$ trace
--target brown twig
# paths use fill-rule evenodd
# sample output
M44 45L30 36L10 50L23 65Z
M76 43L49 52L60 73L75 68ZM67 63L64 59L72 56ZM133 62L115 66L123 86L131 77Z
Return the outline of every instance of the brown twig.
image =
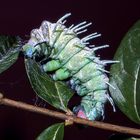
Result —
M63 113L39 107L38 107L31 105L21 102L12 100L11 99L3 98L3 96L4 95L0 94L0 102L1 104L10 106L26 110L33 112L35 112L41 114L47 115L53 117L65 120L71 120L75 123L86 125L102 129L116 132L127 134L135 135L140 136L140 129L131 128L122 126L115 125L107 123L95 121L91 121L84 119L76 117L71 115L67 115Z

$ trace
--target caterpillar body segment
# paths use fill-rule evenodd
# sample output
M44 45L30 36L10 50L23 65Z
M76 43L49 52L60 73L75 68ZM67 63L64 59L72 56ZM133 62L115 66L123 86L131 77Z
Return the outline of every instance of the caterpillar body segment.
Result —
M60 81L66 80L70 82L71 88L75 90L78 95L82 97L81 104L73 109L78 117L85 118L91 120L97 120L104 117L104 109L105 103L109 100L113 106L113 102L108 94L108 86L113 86L109 84L109 80L106 73L110 73L105 70L105 65L109 63L113 63L118 61L99 60L101 59L95 55L95 51L99 49L105 48L109 47L106 45L95 47L95 45L91 45L87 46L89 40L101 36L101 35L96 32L89 35L81 39L76 35L87 31L86 27L90 26L92 24L85 21L78 24L76 26L72 25L68 28L63 24L66 22L66 18L72 14L68 13L61 18L55 23L52 23L47 21L43 21L39 29L34 29L31 33L31 37L27 44L23 45L23 51L26 56L34 59L37 57L44 57L44 59L48 60L46 63L42 64L42 67L45 72L51 72L53 76L51 77L55 80L62 80Z

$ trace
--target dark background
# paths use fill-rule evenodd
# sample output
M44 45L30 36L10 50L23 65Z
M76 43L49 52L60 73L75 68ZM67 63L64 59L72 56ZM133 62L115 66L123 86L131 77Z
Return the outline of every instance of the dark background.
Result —
M52 22L56 22L58 18L62 16L66 13L71 12L72 14L68 21L67 25L74 24L78 23L84 20L91 21L94 23L89 29L88 34L96 31L101 33L102 37L91 43L99 45L104 44L109 44L110 48L105 49L98 52L102 58L108 59L112 59L117 48L121 40L124 35L128 30L136 21L140 19L140 0L115 0L117 1L109 0L60 0L56 1L52 0L39 0L17 1L11 0L13 1L0 1L0 34L5 35L18 35L24 38L24 37L29 35L31 30L40 26L42 20L47 20ZM45 116L14 108L5 106L0 106L0 140L33 140L37 137L40 132L52 124L58 122L62 122L59 120ZM21 101L32 104L35 104L36 98L35 94L31 88L25 72L23 57L21 55L17 62L9 69L0 75L0 90L4 95L5 97ZM85 140L107 140L114 133L112 132L89 127L87 128L80 128L74 125L75 126L69 126L65 128L65 133L64 140L76 139ZM139 128L139 126L129 120L120 112L118 108L116 113L113 113L110 105L108 104L106 108L106 117L104 121L105 122ZM70 107L76 103L79 99L76 95L70 103ZM38 100L37 106L42 106L42 100ZM50 108L50 106L46 104L46 108Z

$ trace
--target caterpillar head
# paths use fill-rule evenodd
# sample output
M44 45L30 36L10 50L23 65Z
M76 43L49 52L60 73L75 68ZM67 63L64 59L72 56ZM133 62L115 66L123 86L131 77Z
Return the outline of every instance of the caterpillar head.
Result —
M35 48L32 46L28 44L25 44L22 48L22 50L25 56L31 58L32 58L35 51Z

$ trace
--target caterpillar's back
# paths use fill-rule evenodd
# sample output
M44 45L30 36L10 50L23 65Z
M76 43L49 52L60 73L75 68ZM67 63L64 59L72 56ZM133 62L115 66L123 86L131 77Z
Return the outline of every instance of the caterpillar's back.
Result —
M74 111L78 117L86 118L90 120L95 120L99 119L104 116L104 106L108 98L112 105L113 105L112 99L109 96L107 91L108 89L108 84L110 87L108 76L105 74L109 72L104 69L104 68L107 63L114 63L118 61L103 60L99 60L101 59L94 54L96 50L108 47L108 45L105 45L96 47L93 45L89 45L89 40L101 36L96 32L91 34L81 39L79 39L77 35L87 31L86 27L90 26L92 24L85 21L75 26L71 25L68 29L64 24L66 22L66 18L72 14L69 13L62 17L55 23L51 23L47 21L43 22L39 29L34 29L31 33L31 37L27 44L23 45L23 50L26 56L35 59L36 57L40 57L44 56L44 59L47 60L46 63L42 64L42 68L45 72L49 72L53 73L51 77L55 80L66 80L70 82L72 89L76 90L78 95L82 96L81 105L74 107Z

